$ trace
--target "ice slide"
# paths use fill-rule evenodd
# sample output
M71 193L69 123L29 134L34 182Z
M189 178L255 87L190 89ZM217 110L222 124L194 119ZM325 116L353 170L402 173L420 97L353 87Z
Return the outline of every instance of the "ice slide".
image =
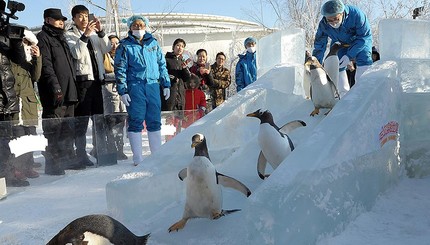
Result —
M407 83L412 94L417 79L427 85L422 88L427 92L429 75L421 76L420 66L410 66L410 60L403 58L401 48L396 55L374 65L365 76L336 106L328 116L320 115L314 118L309 115L313 108L311 101L305 99L302 83L303 79L303 68L300 63L279 65L269 71L246 89L166 143L159 152L146 158L136 172L121 176L109 183L106 188L109 213L127 224L136 231L151 232L151 244L315 244L322 236L340 233L347 224L361 213L371 208L378 195L396 184L403 172L400 141L409 142L407 135L418 135L415 129L403 129L403 124L413 124L421 128L430 116L411 109L429 98L425 92L411 103L404 103L403 98L412 96L405 89ZM233 190L223 189L223 209L241 208L241 211L214 221L203 219L193 219L179 232L167 233L168 227L181 218L185 199L185 184L178 179L177 174L192 159L191 136L198 132L203 133L207 138L210 157L218 171L241 181L251 189L252 195L248 198ZM258 120L244 115L259 108L270 109L278 126L295 119L304 120L308 125L289 134L297 147L272 174L269 178L263 181L257 176L256 163L259 152L257 141ZM400 20L391 20L380 23L381 56L390 54L384 48L390 38L384 31L395 26L403 26L406 33L414 23L404 23ZM278 33L276 37L281 43L293 39L300 42L299 34L284 36ZM413 145L425 142L429 146L430 138L427 133L419 135L420 142ZM265 48L264 40L259 40L259 53ZM402 149L407 159L412 151ZM399 138L399 130L407 132ZM273 39L268 38L270 45L273 45ZM421 61L429 63L428 57ZM415 61L414 57L406 57Z

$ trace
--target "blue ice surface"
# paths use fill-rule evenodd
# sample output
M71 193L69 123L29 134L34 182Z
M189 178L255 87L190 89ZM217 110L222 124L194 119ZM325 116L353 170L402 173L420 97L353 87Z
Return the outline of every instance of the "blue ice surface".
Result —
M430 167L413 164L412 160L422 157L430 143L430 135L428 131L429 111L429 74L422 69L429 61L429 57L406 57L388 52L386 57L395 57L395 60L382 60L374 64L364 76L328 115L308 116L313 109L312 101L305 99L302 83L304 67L300 64L281 64L273 68L248 87L165 144L160 151L148 157L135 173L122 176L106 185L108 211L118 219L130 221L144 232L151 231L151 241L157 244L175 244L178 240L185 244L316 244L321 237L338 234L361 213L371 209L378 196L394 186L403 176L423 174ZM167 234L168 227L182 217L185 197L185 184L178 179L177 173L189 163L192 157L191 136L198 132L204 134L207 138L210 157L218 171L241 181L251 189L252 195L248 198L233 190L224 189L224 209L239 208L243 210L217 220L197 219L190 220L183 231ZM272 174L264 181L258 178L256 170L257 158L260 150L257 141L259 123L257 119L244 116L260 108L270 110L278 126L292 120L300 119L307 123L306 127L295 130L290 135L297 147L276 170L268 169ZM391 20L381 24L381 28L389 28L393 25L401 26L404 22ZM388 42L381 39L381 58L387 51L386 46ZM390 125L398 125L398 132L389 131ZM265 42L259 42L259 50L264 50ZM386 38L391 38L382 30ZM403 46L402 42L393 44Z

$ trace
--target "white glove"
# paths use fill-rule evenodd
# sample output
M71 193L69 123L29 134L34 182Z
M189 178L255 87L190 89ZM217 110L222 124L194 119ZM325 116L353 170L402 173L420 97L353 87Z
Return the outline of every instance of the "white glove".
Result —
M344 55L339 61L339 69L345 68L350 62L350 58L349 60L348 56Z
M123 94L125 95L121 95L121 101L123 102L125 106L129 106L131 104L128 102L131 102L131 99L129 95L127 94Z
M168 99L170 96L170 89L168 88L164 88L163 90L163 94L165 98L165 100L169 100Z

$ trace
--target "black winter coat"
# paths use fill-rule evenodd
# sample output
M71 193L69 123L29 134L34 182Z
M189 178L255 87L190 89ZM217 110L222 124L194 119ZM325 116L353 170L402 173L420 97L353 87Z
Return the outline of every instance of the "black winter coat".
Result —
M191 76L191 74L188 68L183 69L182 64L183 61L172 52L167 52L165 56L166 61L166 65L171 83L170 93L170 97L167 101L165 100L162 92L161 91L162 111L183 110L185 107L185 83L188 83Z
M1 86L0 91L0 114L4 115L7 114L19 113L19 106L17 97L14 88L15 83L15 79L13 75L11 65L11 61L16 63L20 63L25 61L25 52L23 47L22 40L10 39L4 36L0 36L0 82Z
M61 90L63 94L63 104L72 104L78 102L78 98L76 84L76 67L62 29L57 28L45 23L42 29L42 31L37 34L39 48L42 55L42 70L38 85L41 102L44 108L55 108L55 100L54 91Z

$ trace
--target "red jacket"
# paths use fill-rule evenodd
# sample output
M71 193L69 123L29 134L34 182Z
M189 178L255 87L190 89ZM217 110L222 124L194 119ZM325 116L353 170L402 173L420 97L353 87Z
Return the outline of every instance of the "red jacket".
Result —
M201 107L206 107L206 101L205 94L201 90L194 88L196 89L186 89L185 96L185 110L193 110L198 109Z

